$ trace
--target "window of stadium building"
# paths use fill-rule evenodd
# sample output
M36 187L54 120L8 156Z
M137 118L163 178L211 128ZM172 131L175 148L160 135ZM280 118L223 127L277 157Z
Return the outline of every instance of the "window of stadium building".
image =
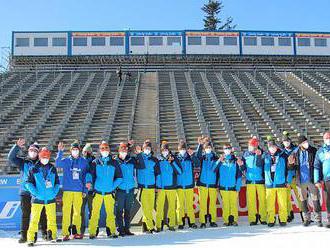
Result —
M291 38L284 38L280 37L279 39L278 37L278 45L281 46L290 46L292 45Z
M124 46L124 38L122 37L110 37L110 46Z
M318 47L326 47L327 45L327 39L323 38L315 38L314 41L315 46Z
M149 37L149 45L152 46L162 46L163 44L163 37Z
M237 44L237 38L235 37L224 37L223 42L224 40L224 45L229 46L236 46Z
M262 37L261 40L261 45L264 46L274 46L274 38L272 37Z
M134 46L144 46L145 42L145 38L143 37L131 37L131 45Z
M220 42L219 37L206 37L206 45L220 45Z
M48 46L48 38L34 38L34 46L37 47L43 47Z
M87 46L87 38L85 37L75 37L77 38L73 38L73 46Z
M29 47L29 38L16 38L16 45L14 46L19 47Z
M244 37L244 45L249 46L257 46L257 37Z
M202 45L202 42L201 37L188 37L188 45Z
M92 37L91 43L92 41L92 46L105 46L105 37Z
M179 45L180 47L181 43L181 37L167 37L167 44L168 46Z
M54 37L56 38L52 38L52 46L57 47L62 46L66 46L66 38L58 38Z
M298 46L310 46L310 38L298 38Z

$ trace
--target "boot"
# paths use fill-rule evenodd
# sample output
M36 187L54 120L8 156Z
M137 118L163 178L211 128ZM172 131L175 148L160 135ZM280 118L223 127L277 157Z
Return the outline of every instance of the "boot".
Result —
M148 230L145 222L142 222L142 232L144 233L148 232L146 231Z
M55 242L56 241L56 237L53 237L53 234L51 230L48 230L47 233L47 241Z
M213 222L211 222L210 225L210 227L218 227L217 223Z
M64 241L69 241L70 240L70 236L68 235L65 236L61 239Z
M71 235L76 235L77 233L77 229L75 225L72 225L71 231Z
M200 224L200 227L201 229L206 228L206 224L205 223L201 223L203 224Z
M111 233L110 228L108 227L106 227L106 231L108 239L109 238L118 238L118 235L115 233Z
M230 215L228 219L229 221L230 226L234 221L234 216Z
M42 239L46 241L47 239L47 231L48 230L42 232Z
M325 226L326 228L330 228L330 216L328 213L327 222Z
M133 236L135 234L133 233L127 228L126 230L125 228L125 235L129 236Z
M18 243L23 243L27 242L27 231L21 231L21 236L19 240L18 239Z
M191 223L190 218L187 217L188 223L189 228L196 229L197 227L198 226L194 223Z
M83 234L76 234L72 237L75 239L83 239Z

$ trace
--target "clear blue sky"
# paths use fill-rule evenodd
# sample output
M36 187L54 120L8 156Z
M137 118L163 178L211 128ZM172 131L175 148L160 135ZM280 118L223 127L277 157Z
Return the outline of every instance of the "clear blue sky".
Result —
M175 29L203 29L201 6L208 0L17 0L7 1L3 0L0 6L0 47L10 46L11 40L11 31L38 30L108 30L139 29L154 30ZM325 0L224 0L224 17L231 15L234 19L238 29L247 30L272 30L326 31L330 31L330 0Z

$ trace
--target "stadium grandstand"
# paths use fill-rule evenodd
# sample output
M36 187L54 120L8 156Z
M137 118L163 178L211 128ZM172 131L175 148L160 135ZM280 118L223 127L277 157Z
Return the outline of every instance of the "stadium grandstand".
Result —
M3 174L18 172L7 166L7 155L11 147L19 137L23 137L30 143L35 141L55 151L59 140L68 143L77 138L82 143L91 143L96 146L103 140L109 141L114 152L119 142L132 139L140 144L148 136L157 148L164 139L175 148L179 139L184 139L194 148L200 135L210 135L216 149L220 151L225 143L229 143L239 151L247 148L247 140L254 135L264 142L269 133L278 139L287 130L295 141L298 134L308 135L312 144L321 145L324 131L330 129L330 33L242 31L228 32L194 31L66 32L13 32L12 40L13 48L9 71L0 76L0 170ZM119 67L123 73L122 83L118 78L117 71Z

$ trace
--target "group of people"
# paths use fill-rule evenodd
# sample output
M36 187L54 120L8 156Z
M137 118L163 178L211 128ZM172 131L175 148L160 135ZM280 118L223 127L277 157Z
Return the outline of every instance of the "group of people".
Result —
M161 232L166 225L170 231L187 227L197 229L194 206L194 188L198 188L199 216L199 228L206 228L207 223L211 227L217 227L217 195L219 190L221 196L223 221L225 226L238 226L238 194L242 185L242 177L245 177L248 215L248 220L251 226L260 224L272 227L276 224L276 198L278 205L278 224L283 227L294 218L291 199L291 189L298 197L304 227L312 223L311 209L308 203L309 196L313 203L314 220L318 226L322 226L320 195L323 185L326 196L327 221L326 227L330 228L330 132L326 132L323 137L324 143L319 149L314 148L305 136L299 136L297 144L293 143L288 133L284 132L280 144L271 136L267 136L267 142L263 149L257 137L252 137L248 142L248 149L240 156L236 154L230 144L224 144L222 153L217 156L210 137L199 137L197 149L193 151L183 139L178 143L176 151L172 150L167 142L162 142L159 156L155 154L150 140L146 140L141 147L132 141L120 143L116 154L111 153L109 144L104 141L99 145L98 157L94 157L92 146L88 143L82 148L77 140L70 145L70 155L64 158L64 143L59 143L55 164L51 163L51 151L45 147L41 148L37 143L30 144L26 158L20 157L20 152L25 146L25 139L19 139L9 152L8 158L12 165L19 167L21 175L21 198L22 218L20 243L27 242L30 247L36 243L39 223L45 240L57 241L56 208L56 197L61 189L57 168L61 168L63 172L62 184L62 241L73 239L83 239L85 230L85 209L88 205L88 223L89 239L98 237L100 213L103 203L106 211L106 233L108 237L115 238L122 236L135 235L130 231L131 213L136 196L134 191L138 189L143 214L142 223L143 233ZM194 168L199 168L199 178L195 181ZM156 206L156 218L153 219L154 206ZM167 213L163 210L167 199Z

